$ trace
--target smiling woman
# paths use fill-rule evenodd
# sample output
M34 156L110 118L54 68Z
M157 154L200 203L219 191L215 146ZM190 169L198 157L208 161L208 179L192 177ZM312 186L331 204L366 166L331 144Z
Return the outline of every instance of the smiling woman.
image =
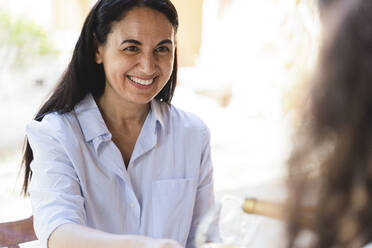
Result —
M171 75L174 61L175 41L175 31L172 25L163 14L149 8L135 8L126 17L112 26L112 31L108 36L106 44L98 46L98 50L96 56L96 62L104 66L107 81L104 93L101 99L102 106L104 101L108 99L120 101L124 104L142 104L147 103L156 96L165 85Z
M77 43L70 63L55 90L37 114L35 118L27 127L27 144L24 156L25 166L24 192L30 194L33 210L35 232L45 247L194 247L195 232L200 220L214 201L212 166L210 156L210 145L209 130L198 117L175 108L170 104L176 84L177 74L177 61L176 36L178 25L177 11L169 0L100 0L89 13ZM217 227L211 227L208 241L219 241Z
M99 44L96 54L96 60L97 64L103 64L106 78L106 82L104 92L98 99L98 105L101 109L106 123L112 124L113 139L121 152L126 166L128 166L131 154L133 150L142 124L145 119L148 112L149 103L164 87L171 75L174 63L175 43L175 30L164 14L150 8L143 7L134 9L127 14L125 18L113 24L112 29L107 38L107 41L103 44ZM127 126L132 124L127 120L138 117L139 123L135 129ZM135 112L123 112L122 108L135 110ZM128 138L128 133L131 133L130 138ZM117 130L114 123L117 123Z

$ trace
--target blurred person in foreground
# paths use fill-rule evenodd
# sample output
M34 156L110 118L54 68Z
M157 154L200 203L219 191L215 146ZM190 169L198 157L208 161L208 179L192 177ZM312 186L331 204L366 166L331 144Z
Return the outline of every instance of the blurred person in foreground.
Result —
M362 247L372 242L372 0L319 0L320 10L323 27L323 41L317 70L314 78L309 107L303 116L304 126L297 132L295 149L289 161L289 190L290 194L288 231L289 237L289 247L297 247L305 227L301 225L301 217L306 206L313 206L310 222L311 242L305 247Z
M202 217L214 201L213 182L209 130L199 118L176 108L170 104L176 86L177 70L176 34L178 25L177 11L169 0L100 0L93 7L86 19L70 63L55 90L43 105L33 121L27 127L27 144L24 156L25 171L24 192L30 194L34 219L34 229L43 247L79 247L134 247L169 248L194 247L195 231ZM210 228L209 241L218 239L217 228Z

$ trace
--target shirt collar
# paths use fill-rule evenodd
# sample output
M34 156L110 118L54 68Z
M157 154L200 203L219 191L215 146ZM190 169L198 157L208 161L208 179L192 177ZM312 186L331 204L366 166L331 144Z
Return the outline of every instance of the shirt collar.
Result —
M165 103L161 103L159 102L155 99L154 98L151 102L151 110L153 114L153 118L155 119L157 123L159 123L162 128L164 128L164 124L166 113L165 115L165 110L163 105L168 105Z
M105 123L98 107L91 93L88 93L86 97L82 101L76 105L74 109L79 122L86 141L88 142L100 136L107 135L111 139L111 134L108 129ZM153 120L160 124L160 127L164 128L165 112L166 111L163 105L167 105L168 104L158 102L157 100L153 99L150 104L151 108L152 116Z
M86 97L79 103L74 108L77 118L79 122L86 141L88 142L99 136L108 135L111 139L111 134L108 129L104 121L97 105L92 95L89 92Z

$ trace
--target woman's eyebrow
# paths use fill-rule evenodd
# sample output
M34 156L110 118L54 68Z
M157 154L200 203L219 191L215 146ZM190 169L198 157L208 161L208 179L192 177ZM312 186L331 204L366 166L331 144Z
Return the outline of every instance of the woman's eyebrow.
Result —
M130 39L122 41L120 45L122 45L126 43L132 43L138 45L142 45L142 43L140 41L132 39ZM166 39L161 41L156 45L158 46L166 44L171 44L172 46L173 42L169 39Z
M120 45L123 45L125 43L133 43L137 45L142 45L142 43L136 40L132 39L130 39L122 41Z
M165 39L165 40L160 41L157 46L159 46L165 44L171 44L172 46L173 42L169 39Z

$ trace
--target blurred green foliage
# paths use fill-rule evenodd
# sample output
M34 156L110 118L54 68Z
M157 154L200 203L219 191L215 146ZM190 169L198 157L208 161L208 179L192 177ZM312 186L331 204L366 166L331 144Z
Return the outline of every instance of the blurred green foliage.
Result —
M6 11L0 9L0 58L5 59L8 65L14 66L25 65L34 62L43 57L51 55L55 55L59 52L54 47L47 33L42 26L36 24L31 20L25 17L19 16L21 17L14 18Z

